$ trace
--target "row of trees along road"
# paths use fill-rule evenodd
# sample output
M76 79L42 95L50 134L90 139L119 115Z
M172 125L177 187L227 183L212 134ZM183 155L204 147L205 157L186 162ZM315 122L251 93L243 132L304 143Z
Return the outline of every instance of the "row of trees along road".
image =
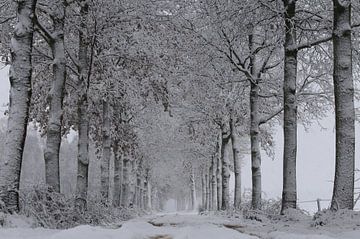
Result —
M189 204L193 210L197 204L197 197L201 195L203 208L210 210L227 210L232 207L241 208L241 166L244 153L251 152L252 188L251 207L260 211L262 206L261 159L262 152L273 155L273 128L279 123L284 128L282 213L297 206L296 172L297 128L298 122L308 124L325 116L334 109L336 120L336 167L331 210L354 209L355 98L354 79L358 72L359 18L359 1L341 0L310 0L178 1L115 0L111 1L67 0L56 1L42 0L0 0L0 50L4 64L10 65L9 79L11 83L7 130L0 165L0 200L9 213L19 211L19 191L21 167L28 124L33 122L44 139L45 182L56 193L63 193L60 150L66 136L76 135L77 153L76 205L79 210L86 211L89 187L89 157L95 154L101 163L101 201L117 207L163 208L166 200L171 197L178 199L179 210ZM235 176L234 204L230 206L230 176L232 170ZM94 145L95 153L89 150L89 145Z

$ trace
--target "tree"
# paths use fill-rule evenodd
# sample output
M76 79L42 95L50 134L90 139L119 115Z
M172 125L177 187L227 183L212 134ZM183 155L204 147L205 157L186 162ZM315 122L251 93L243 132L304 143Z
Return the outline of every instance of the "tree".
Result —
M55 192L60 192L60 168L59 164L60 156L60 147L62 139L63 100L64 100L66 74L66 59L64 41L66 6L67 5L66 0L62 0L55 3L48 3L44 8L40 7L38 11L48 14L52 22L52 33L38 20L38 16L35 17L36 23L40 33L51 48L53 64L52 69L53 70L52 74L53 80L50 92L48 96L50 100L49 119L47 124L46 137L46 146L44 151L46 182Z
M351 35L352 31L351 22L351 0L343 1L333 0L333 4L334 8L333 13L334 18L333 25L333 58L334 64L333 77L335 97L335 115L336 119L335 123L336 131L336 156L335 177L332 201L331 206L331 210L348 209L353 209L354 205L354 181L355 159L355 121L354 98L354 88L352 66L352 42Z
M31 56L33 43L34 27L34 21L36 0L24 0L17 2L17 9L18 19L13 34L11 48L11 64L9 77L11 86L8 125L7 129L4 156L0 163L0 198L4 203L8 212L17 212L19 209L19 193L20 173L29 115L31 92L32 64Z

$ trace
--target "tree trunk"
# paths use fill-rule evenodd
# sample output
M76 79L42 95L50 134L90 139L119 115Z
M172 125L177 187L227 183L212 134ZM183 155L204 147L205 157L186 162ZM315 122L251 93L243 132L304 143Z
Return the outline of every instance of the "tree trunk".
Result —
M206 188L205 175L206 174L202 173L201 181L202 191L202 208L205 209L206 209Z
M284 142L283 165L283 182L282 205L282 213L289 208L296 208L297 195L296 182L296 163L297 141L297 116L296 93L297 67L297 50L290 50L289 47L296 44L296 29L294 25L294 20L296 8L296 0L283 0L286 9L285 16L285 42L284 46L285 50L284 65L284 83L283 87L284 97Z
M36 0L17 1L17 10L18 18L11 41L11 57L12 61L9 74L10 84L10 99L8 125L7 128L4 154L0 163L0 197L9 212L15 212L19 211L19 189L20 175L24 146L26 136L30 102L31 96L31 87L32 65L31 56L33 43L34 21L34 16Z
M228 210L230 207L230 202L229 183L230 175L229 162L228 149L229 143L231 138L229 134L229 130L224 131L224 127L222 130L222 141L221 148L222 168L222 199L221 210Z
M213 197L212 184L212 170L213 172L212 166L213 168L212 164L210 164L209 171L208 176L209 174L208 182L209 198L209 210L212 210L213 206L213 199L212 195Z
M193 169L192 169L190 178L191 188L191 210L196 210L196 190L195 175Z
M78 163L77 184L76 203L78 208L82 211L86 209L87 200L88 182L89 153L89 127L88 104L88 90L89 86L88 77L89 71L88 46L88 42L86 34L86 24L89 8L88 4L86 0L82 0L81 3L80 16L79 39L79 51L78 55L79 67L79 74L78 87L79 91L78 110L78 131L79 135L78 142Z
M211 177L211 181L212 203L211 202L212 206L211 209L215 211L216 209L217 211L217 184L217 177L216 173L217 167L217 156L215 155L212 160L212 166Z
M221 210L222 202L222 158L221 153L222 149L221 142L221 136L220 138L220 153L217 158L217 167L216 171L217 187L217 210Z
M250 131L251 153L252 184L252 209L257 210L261 209L262 192L261 173L261 162L260 139L260 130L259 126L260 122L260 110L259 93L260 89L259 84L260 73L259 66L259 56L255 53L251 55L250 61L251 69L251 74L253 78L250 84ZM253 53L262 43L262 39L259 39L260 34L258 27L254 26L252 33L249 36L249 47Z
M125 157L124 156L123 163L123 188L122 205L123 207L127 207L129 206L130 190L130 172L129 168L130 164L129 158Z
M103 129L102 127L103 133L102 131L103 135L102 141L103 139L102 151L101 172L101 193L102 199L106 202L108 202L109 198L109 188L110 184L109 177L110 169L111 147L111 139L110 135L111 135L110 131L111 131L110 109L109 103L107 100L103 100Z
M334 46L334 70L333 74L335 103L336 129L336 159L335 176L333 194L331 206L331 210L346 209L353 209L354 205L354 180L355 158L355 128L354 89L352 69L351 16L351 0L343 1L333 0L334 8L333 44Z
M54 30L52 34L53 38L50 44L54 60L53 61L53 78L52 87L50 93L50 103L49 118L47 130L46 145L44 152L46 183L46 184L52 188L55 192L60 192L60 171L59 166L60 150L62 135L63 101L66 77L66 63L64 43L65 6L63 0L56 3L57 11L53 18L53 24Z
M114 149L113 147L114 155L114 195L113 204L115 207L119 207L121 202L122 182L122 158L119 152L118 142L114 142Z
M234 116L232 114L230 125L231 138L233 154L234 166L235 179L234 206L235 208L239 209L241 205L241 161L239 145L236 129Z
M208 210L209 210L209 204L210 206L209 198L210 194L209 189L209 178L207 172L205 175L205 209Z
M146 181L145 185L146 191L146 210L150 211L151 209L152 211L152 198L151 194L152 192L152 188L150 182L149 174L149 170L147 170L146 177Z

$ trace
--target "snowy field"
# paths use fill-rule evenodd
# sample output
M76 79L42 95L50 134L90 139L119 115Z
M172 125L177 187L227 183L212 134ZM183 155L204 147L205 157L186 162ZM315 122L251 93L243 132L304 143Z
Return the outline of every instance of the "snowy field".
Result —
M330 239L334 238L349 239L360 239L360 225L356 228L343 227L339 224L336 228L311 228L307 226L307 221L301 222L282 221L277 223L266 223L236 218L227 218L213 215L207 216L202 216L190 213L174 213L170 214L162 214L151 216L147 216L131 220L120 225L105 228L103 227L80 226L66 230L53 230L38 228L26 228L26 223L19 223L20 220L14 223L23 224L16 228L0 228L0 239L102 239L190 239L254 239L258 238L275 239Z

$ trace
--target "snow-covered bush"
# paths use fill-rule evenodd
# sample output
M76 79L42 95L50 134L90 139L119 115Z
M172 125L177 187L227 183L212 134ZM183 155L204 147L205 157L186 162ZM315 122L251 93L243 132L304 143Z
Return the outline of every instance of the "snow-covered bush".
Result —
M314 215L313 220L312 226L317 227L322 226L340 228L356 229L360 228L360 212L356 211L346 210L331 211L333 210L326 209L319 212Z
M41 226L47 228L53 228L60 229L69 228L83 224L98 225L108 225L116 223L120 221L127 220L137 215L139 212L133 209L121 208L116 208L94 200L89 200L86 212L81 212L75 208L75 197L66 198L63 194L54 192L45 187L36 187L27 190L23 190L21 194L21 213L26 216L33 218L36 222L37 226Z

